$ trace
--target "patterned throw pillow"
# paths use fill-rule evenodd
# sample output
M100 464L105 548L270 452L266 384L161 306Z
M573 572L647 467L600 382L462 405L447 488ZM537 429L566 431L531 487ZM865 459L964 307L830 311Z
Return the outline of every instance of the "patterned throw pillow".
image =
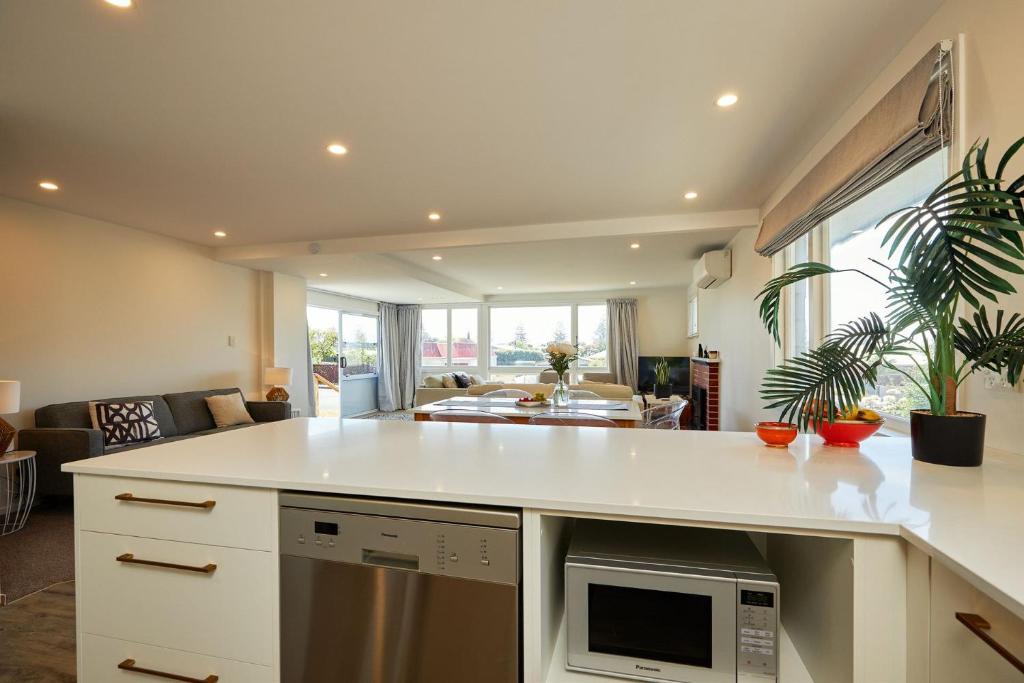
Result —
M456 372L452 374L458 388L467 388L471 386L472 382L468 374L463 372Z
M160 428L156 419L152 400L137 402L90 402L90 411L94 428L102 431L105 447L117 447L135 443L145 442L161 438Z

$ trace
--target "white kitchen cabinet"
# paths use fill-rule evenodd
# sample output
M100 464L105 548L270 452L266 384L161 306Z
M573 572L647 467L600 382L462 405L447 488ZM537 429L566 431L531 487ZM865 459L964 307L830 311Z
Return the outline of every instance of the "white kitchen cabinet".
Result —
M987 633L1016 657L1024 659L1024 622L960 577L936 559L932 559L929 617L929 683L1022 683L1024 675L956 618L957 613L979 615L992 626Z
M125 683L155 681L171 676L178 677L170 680L186 680L207 681L216 676L216 683L270 683L274 681L273 670L269 667L210 657L187 652L88 634L84 634L79 643L82 653L83 666L80 679L86 681L121 682Z

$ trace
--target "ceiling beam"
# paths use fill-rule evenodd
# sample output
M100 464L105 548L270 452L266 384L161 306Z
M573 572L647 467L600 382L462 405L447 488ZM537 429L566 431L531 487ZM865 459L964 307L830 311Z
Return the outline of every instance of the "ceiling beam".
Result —
M218 260L239 263L262 259L305 256L312 254L371 253L383 253L424 249L434 249L587 238L668 234L732 228L739 229L758 225L760 220L759 209L744 209L728 211L680 214L526 225L332 239L313 242L306 241L217 248L214 255Z
M366 260L375 260L399 271L412 278L433 286L444 289L450 292L464 296L476 301L483 300L484 296L483 292L459 280L434 272L430 270L394 257L387 254L364 254L359 257Z

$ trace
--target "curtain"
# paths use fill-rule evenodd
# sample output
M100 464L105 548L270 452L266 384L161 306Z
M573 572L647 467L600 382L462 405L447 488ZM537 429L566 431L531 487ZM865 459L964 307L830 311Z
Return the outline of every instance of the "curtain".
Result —
M306 345L307 349L306 358L307 365L306 369L308 398L309 412L311 417L317 417L318 409L318 400L317 393L319 389L314 377L313 370L313 362L311 350L310 333L309 327L307 321L306 332Z
M388 303L379 303L378 336L379 343L378 396L379 410L389 412L413 407L414 399L420 371L421 356L420 352L421 318L421 308L417 305L399 305Z
M631 387L635 391L637 390L638 374L637 309L637 299L609 299L607 303L608 331L608 345L607 354L609 369L618 383Z
M952 41L945 41L931 49L833 149L765 216L755 246L756 252L767 257L777 253L825 220L947 144L951 138L953 119Z

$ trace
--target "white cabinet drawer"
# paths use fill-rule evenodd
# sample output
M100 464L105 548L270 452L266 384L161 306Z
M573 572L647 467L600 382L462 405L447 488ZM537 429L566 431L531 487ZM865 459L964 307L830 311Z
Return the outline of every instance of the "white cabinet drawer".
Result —
M956 619L956 613L977 614L992 626L988 632L997 642L1019 658L1024 658L1024 622L941 564L933 558L931 572L931 587L929 665L931 683L1020 683L1024 676L991 647Z
M118 668L121 664L180 677L172 680L193 679L197 681L206 681L216 675L216 683L272 683L274 679L271 667L249 664L93 635L85 634L77 645L82 649L81 658L82 665L78 678L78 683L152 683L168 679L152 674Z
M273 553L81 531L78 569L79 631L264 665L272 665L275 638L273 623L276 610L276 557ZM141 564L137 561L173 564L182 568ZM208 573L189 569L203 568L215 565Z
M271 490L154 480L82 475L75 475L76 510L80 528L84 530L271 551L275 547L276 513L275 496Z

